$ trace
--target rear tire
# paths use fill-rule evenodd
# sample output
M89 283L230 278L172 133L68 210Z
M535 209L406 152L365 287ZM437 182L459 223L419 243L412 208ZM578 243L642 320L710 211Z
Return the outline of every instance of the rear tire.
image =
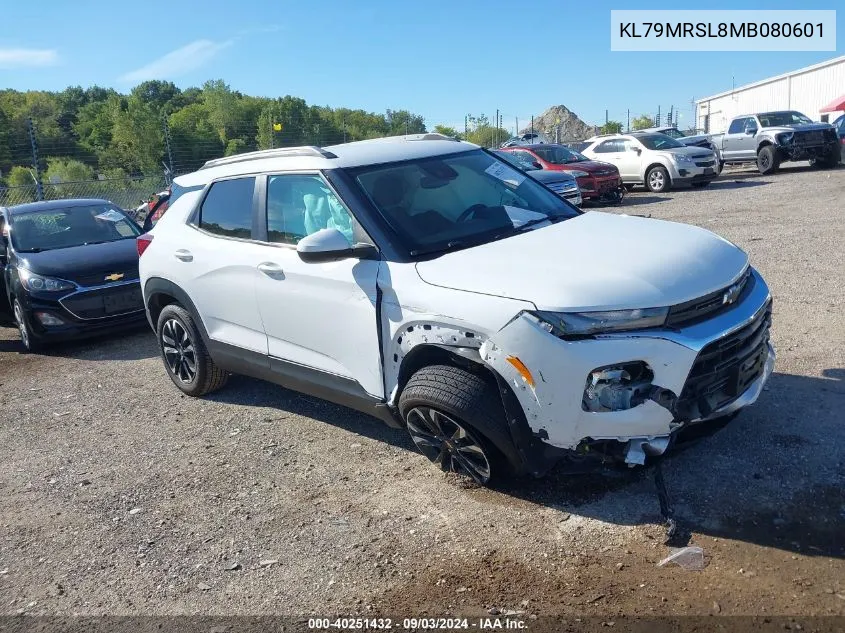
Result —
M510 438L505 415L497 389L478 375L457 367L445 365L423 367L410 378L399 399L399 411L418 449L445 472L453 472L470 477L479 484L486 486L501 481L512 473L512 468L504 456L489 439L490 435Z
M661 166L654 166L646 172L645 183L647 188L654 193L665 193L671 189L671 181L667 170Z
M759 174L766 175L774 173L779 168L780 164L779 160L773 146L767 145L758 150L757 163Z
M228 379L229 374L217 366L209 355L203 340L191 314L178 304L169 304L160 312L156 330L163 361L167 372L174 384L188 396L201 396L217 390L224 386Z

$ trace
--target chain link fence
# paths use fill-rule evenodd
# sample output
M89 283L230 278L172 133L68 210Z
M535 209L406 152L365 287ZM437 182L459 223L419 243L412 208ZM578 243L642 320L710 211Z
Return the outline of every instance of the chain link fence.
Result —
M0 206L9 206L44 200L50 200L74 198L93 198L106 199L125 209L133 209L152 194L165 188L167 184L164 175L135 178L105 179L88 181L53 183L44 183L11 187L0 187Z

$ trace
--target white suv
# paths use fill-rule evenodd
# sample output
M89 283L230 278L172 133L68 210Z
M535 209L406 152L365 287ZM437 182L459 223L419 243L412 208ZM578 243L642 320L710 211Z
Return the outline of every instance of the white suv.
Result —
M711 149L685 145L665 134L653 132L622 135L610 135L588 138L589 145L580 152L592 159L605 161L617 166L624 184L630 186L644 184L650 191L658 193L669 191L674 185L689 184L694 187L708 186L718 175L718 167L715 153Z
M432 134L357 142L330 147L271 150L217 160L175 182L172 205L153 230L137 239L145 305L160 345L166 371L180 390L196 397L222 387L229 372L250 375L370 413L397 427L406 427L419 449L442 469L460 472L483 484L510 474L542 474L561 459L578 468L615 460L635 465L663 452L689 430L708 432L758 397L773 368L774 353L769 343L770 292L741 249L704 229L652 219L578 210L536 181L477 146Z

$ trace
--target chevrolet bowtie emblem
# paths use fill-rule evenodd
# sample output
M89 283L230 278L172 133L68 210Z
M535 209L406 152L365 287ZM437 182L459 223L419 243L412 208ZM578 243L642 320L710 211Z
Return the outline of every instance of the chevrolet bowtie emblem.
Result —
M123 278L125 274L121 273L111 273L113 274L106 275L104 279L104 280L109 281L117 281Z

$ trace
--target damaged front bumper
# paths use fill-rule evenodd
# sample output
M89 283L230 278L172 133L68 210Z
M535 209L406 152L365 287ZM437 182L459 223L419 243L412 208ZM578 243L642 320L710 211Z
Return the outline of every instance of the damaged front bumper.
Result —
M550 456L585 456L591 453L633 465L644 463L647 456L663 454L682 430L729 416L756 401L773 370L776 355L768 340L771 306L770 292L761 276L753 270L753 283L741 300L706 320L676 329L659 329L600 335L581 340L564 340L551 334L529 313L524 313L483 344L480 357L507 382L522 413L529 437L519 442L528 471L538 474L549 468ZM609 390L593 401L595 384L608 384L627 372L637 375L625 384L630 388L624 396ZM634 367L646 368L636 373Z

